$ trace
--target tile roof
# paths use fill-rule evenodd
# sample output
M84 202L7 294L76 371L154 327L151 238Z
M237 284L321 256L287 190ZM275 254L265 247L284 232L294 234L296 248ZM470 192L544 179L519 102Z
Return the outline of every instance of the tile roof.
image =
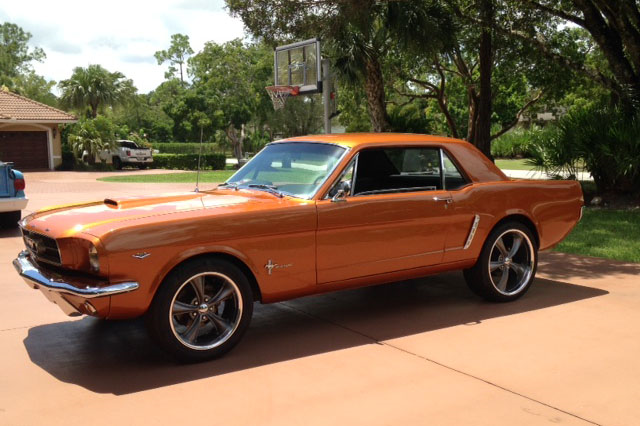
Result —
M9 91L0 89L0 122L13 121L37 121L62 122L77 121L76 117L63 111L10 92Z

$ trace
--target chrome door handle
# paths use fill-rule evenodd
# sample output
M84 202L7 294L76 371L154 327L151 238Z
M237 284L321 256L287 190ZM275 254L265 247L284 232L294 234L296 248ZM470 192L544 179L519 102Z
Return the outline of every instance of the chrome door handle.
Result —
M442 197L434 196L433 199L435 201L443 201L447 203L448 204L452 203L453 201L452 197Z

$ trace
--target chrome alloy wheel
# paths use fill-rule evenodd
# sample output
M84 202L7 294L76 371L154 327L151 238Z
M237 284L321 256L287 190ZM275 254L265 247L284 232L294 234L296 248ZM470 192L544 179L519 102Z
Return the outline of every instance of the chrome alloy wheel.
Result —
M489 274L491 283L498 292L506 296L515 295L525 288L531 279L535 264L535 253L532 242L525 233L517 229L509 229L501 234L496 240L491 249L489 260Z
M174 336L186 347L197 350L209 350L220 346L232 336L238 327L242 316L243 304L242 295L236 283L226 275L216 272L204 272L193 276L183 283L173 297L169 314L169 322Z

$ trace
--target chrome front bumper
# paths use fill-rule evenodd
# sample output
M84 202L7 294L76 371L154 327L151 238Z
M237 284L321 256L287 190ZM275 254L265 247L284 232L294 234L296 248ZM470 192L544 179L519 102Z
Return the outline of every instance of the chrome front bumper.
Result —
M92 279L91 280L73 277L64 277L58 274L42 270L35 264L31 261L29 252L25 250L19 253L18 257L13 261L13 265L20 275L30 287L41 290L49 300L59 305L62 310L68 315L77 315L81 313L65 299L63 295L69 295L76 296L87 299L110 296L118 294L130 292L138 289L140 285L136 282L125 282L109 285L109 282Z

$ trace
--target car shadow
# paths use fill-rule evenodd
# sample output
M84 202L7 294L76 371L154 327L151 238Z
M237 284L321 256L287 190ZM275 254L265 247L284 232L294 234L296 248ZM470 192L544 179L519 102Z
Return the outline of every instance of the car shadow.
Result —
M103 321L92 318L32 327L23 343L32 362L63 382L75 384L97 393L127 394L225 374L295 359L461 325L473 325L492 318L507 316L579 301L608 294L605 290L538 278L527 295L514 303L496 304L485 302L468 292L460 273L449 273L432 277L299 299L270 305L256 304L251 326L239 345L224 357L204 363L188 365L177 364L163 354L149 338L141 320Z

